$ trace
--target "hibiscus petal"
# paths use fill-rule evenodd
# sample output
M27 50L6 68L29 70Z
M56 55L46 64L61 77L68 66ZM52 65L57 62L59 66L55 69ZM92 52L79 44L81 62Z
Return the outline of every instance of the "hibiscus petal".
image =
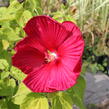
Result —
M46 65L39 70L33 72L28 75L23 82L24 82L25 85L34 92L52 92L65 90L73 86L76 82L77 76L68 69L67 66L63 65L64 64L54 62L53 64L53 62L51 63Z
M61 24L63 25L64 25L64 26L67 30L71 32L72 31L76 31L74 30L76 26L73 22L69 21L65 21Z
M70 31L71 31L71 32L70 36L66 39L58 49L58 52L61 57L61 62L67 66L67 67L73 71L73 72L78 73L81 71L81 67L82 65L81 60L84 48L84 42L82 36L82 35L79 28L73 23L69 21L64 22L62 23L66 28L67 29Z
M68 24L65 26L70 33L69 37L67 37L65 38L63 43L59 46L57 51L58 55L60 58L57 60L47 64L42 67L38 70L35 71L35 70L28 75L23 82L24 82L24 84L34 92L53 92L58 91L65 90L73 86L76 82L77 77L80 75L81 68L82 62L81 63L82 57L82 55L84 47L84 41L83 41L81 33L79 29L75 24L71 24L71 21L69 25L71 25L71 27L67 28ZM63 22L65 23L69 23L69 22ZM72 28L71 30L69 29Z
M27 37L29 36L26 37L20 41L16 44L15 49L17 51L23 48L28 46L31 47L35 48L41 52L44 53L45 49L39 42L40 41L36 41L38 40L34 37Z
M40 52L36 49L28 46L27 46L23 47L23 48L18 50L14 56L12 58L12 63L14 66L19 68L20 69L26 74L30 73L31 71L35 71L34 70L39 68L44 62L44 54Z
M24 29L28 36L32 36L36 37L39 42L47 48L49 49L53 48L51 49L56 49L68 36L69 33L64 26L59 23L51 18L47 16L37 16L35 17L34 17L31 19L29 21L24 28Z

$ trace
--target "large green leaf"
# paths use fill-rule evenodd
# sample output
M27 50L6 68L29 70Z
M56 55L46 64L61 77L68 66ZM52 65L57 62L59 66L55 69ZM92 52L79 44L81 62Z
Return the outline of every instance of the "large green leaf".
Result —
M84 106L84 101L76 94L75 93L72 97L72 99L75 105L79 107L81 109L86 109L85 104Z
M46 97L38 93L31 93L26 96L28 97L26 97L21 105L21 108L19 109L49 109L48 101Z
M24 99L27 95L28 94L31 92L23 83L20 83L19 86L18 90L15 96L14 95L12 99L15 104L21 104L24 100Z
M69 96L70 94L74 103L75 104L79 107L81 108L79 109L87 109L85 107L83 97L84 99L84 94L86 85L85 78L84 80L83 76L80 76L77 81L77 84L71 88L67 91L69 94Z
M19 106L15 104L10 100L5 99L1 99L0 102L0 109L20 109L20 106Z
M4 80L0 80L0 96L13 96L15 89L16 83L15 85L15 80L13 79L6 79Z
M8 109L20 109L20 106L16 104L15 104L10 100L8 101L7 102Z
M72 109L73 106L73 102L70 96L65 92L57 92L53 97L51 100L52 100L52 109Z
M75 94L76 94L82 99L83 99L86 86L86 82L83 76L80 76L77 81L77 84L74 86L72 88Z

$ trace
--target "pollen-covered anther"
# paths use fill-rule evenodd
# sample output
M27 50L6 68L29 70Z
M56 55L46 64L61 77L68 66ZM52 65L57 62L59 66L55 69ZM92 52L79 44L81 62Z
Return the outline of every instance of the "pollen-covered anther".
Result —
M48 62L48 63L53 61L57 59L58 57L57 53L48 51L45 53L45 61Z

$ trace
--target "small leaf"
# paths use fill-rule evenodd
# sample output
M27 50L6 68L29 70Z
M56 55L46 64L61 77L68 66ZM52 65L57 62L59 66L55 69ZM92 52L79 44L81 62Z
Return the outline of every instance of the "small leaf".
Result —
M8 11L12 14L16 15L14 16L17 17L15 16L20 12L18 11L23 10L23 4L21 4L16 0L15 0L11 2L9 8L8 6Z
M7 21L12 20L16 17L15 16L14 14L10 14L10 10L9 12L8 8L3 7L1 8L0 9L0 22L4 22ZM4 13L5 13L5 14L4 15ZM7 16L8 16L8 17L7 18Z
M0 80L0 96L12 96L14 94L16 83L15 85L15 80L11 79L7 79L5 80Z
M4 51L5 49L6 51L9 46L9 42L6 40L2 40L3 47Z
M26 75L22 72L20 72L22 71L12 66L10 71L10 75L16 79L17 80L23 80L24 79Z
M4 49L3 48L2 40L0 40L0 50Z
M22 13L21 17L18 19L18 24L22 27L26 24L29 19L32 18L32 15L30 11L26 10Z
M9 66L8 62L4 59L0 59L0 69L2 69L2 70Z
M8 77L10 73L9 71L5 72L5 71L1 73L1 79L4 79Z
M4 39L11 41L17 41L21 39L12 28L3 28L3 36L5 36Z
M39 8L41 8L41 0L33 0L29 1L31 0L26 0L23 5L25 9L31 11L33 14L34 9Z
M71 21L76 24L77 24L76 20L70 15L66 15L65 17L65 21Z
M4 61L7 62L9 67L10 63L11 65L11 54L6 50L1 50L0 53L0 67L1 65L2 67L3 65L5 69L7 66L6 65L7 65L5 62L5 64L6 64L5 66L4 65L4 62L3 64L1 64L3 61L1 60L6 60ZM1 67L0 68L1 70Z

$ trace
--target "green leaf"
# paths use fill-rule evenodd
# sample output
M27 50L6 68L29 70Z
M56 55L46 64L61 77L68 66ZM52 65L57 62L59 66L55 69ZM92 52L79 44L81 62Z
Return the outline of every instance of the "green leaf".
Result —
M5 62L8 62L8 65L11 64L11 55L8 51L4 50L1 50L0 53L0 66L2 62L2 60L7 60ZM6 65L5 68L7 67ZM0 68L1 70L1 66ZM7 63L5 63L5 64L6 64ZM3 65L4 67L4 64Z
M20 106L16 104L15 104L10 100L8 101L7 102L8 109L20 109Z
M31 92L23 83L20 83L19 86L17 93L16 92L15 97L14 95L12 99L15 104L21 104L24 100L24 99L27 95L27 94Z
M32 15L30 11L26 10L22 13L22 14L20 18L17 20L19 25L22 27L26 24L29 19L32 18Z
M5 99L1 99L0 102L0 109L8 109L7 103Z
M26 97L21 105L21 108L19 109L49 109L48 101L46 97L38 93L31 93L26 96L28 97Z
M16 35L16 31L11 28L2 28L2 37L0 38L10 41L17 41L21 39L18 35L17 33Z
M77 24L76 20L70 15L66 15L65 17L65 21L71 21L76 24Z
M92 64L89 66L91 70L91 72L96 73L97 71L97 63L93 64Z
M21 4L16 0L14 0L14 2L13 0L8 8L8 11L11 11L11 13L15 14L15 18L17 14L20 10L23 10L23 4Z
M0 29L5 28L10 26L10 22L0 22L1 28Z
M10 21L14 20L17 14L17 12L23 8L23 4L20 4L17 0L13 0L15 1L12 1L8 8L4 7L0 8L0 22ZM4 15L4 13L5 13L5 14ZM8 17L7 18L7 16L8 16Z
M3 47L4 51L5 49L6 51L9 46L9 42L6 40L2 40Z
M87 109L85 107L83 97L84 99L84 94L86 86L86 83L84 78L82 77L84 76L79 76L78 81L77 79L77 84L68 90L67 91L69 94L69 96L70 94L74 103L75 104L79 107L81 108L79 109Z
M30 0L26 0L23 5L23 6L25 9L33 12L34 8L35 10L36 4L35 0L31 0L30 2Z
M0 109L20 109L20 106L19 106L15 104L10 100L5 99L1 99L0 102Z
M74 94L72 97L72 99L75 105L77 106L81 109L86 109L85 104L84 106L84 102L78 95Z
M0 50L4 49L3 48L2 40L0 40Z
M53 14L53 18L58 21L61 22L65 21L64 20L63 17L63 13L59 11L52 13Z
M8 8L3 7L1 8L0 9L0 22L5 22L6 21L13 20L15 18L15 14L11 13L10 9L9 11ZM5 13L5 14L4 15L4 13ZM8 17L7 18L7 16L8 16Z
M17 80L22 80L27 76L22 72L20 72L22 71L12 66L10 70L10 75L16 79Z
M77 84L74 86L72 88L75 94L76 94L82 99L83 99L86 86L86 82L84 78L82 77L84 76L80 76L77 81Z
M26 0L23 5L23 7L27 10L31 11L33 14L34 10L35 9L39 7L40 9L41 5L41 0L33 0L29 1L31 0Z
M73 105L73 103L71 97L65 92L57 92L55 96L54 94L54 97L52 99L52 109L72 109Z
M15 85L15 80L11 79L6 79L4 80L0 80L0 96L12 96L14 94L16 83Z
M35 14L33 14L34 16L38 15L42 15L43 14L42 9L43 8L38 7L34 10Z
M9 71L5 72L5 71L1 73L1 79L4 79L8 77L10 73Z
M2 69L2 70L9 66L8 62L4 59L0 59L0 69Z

